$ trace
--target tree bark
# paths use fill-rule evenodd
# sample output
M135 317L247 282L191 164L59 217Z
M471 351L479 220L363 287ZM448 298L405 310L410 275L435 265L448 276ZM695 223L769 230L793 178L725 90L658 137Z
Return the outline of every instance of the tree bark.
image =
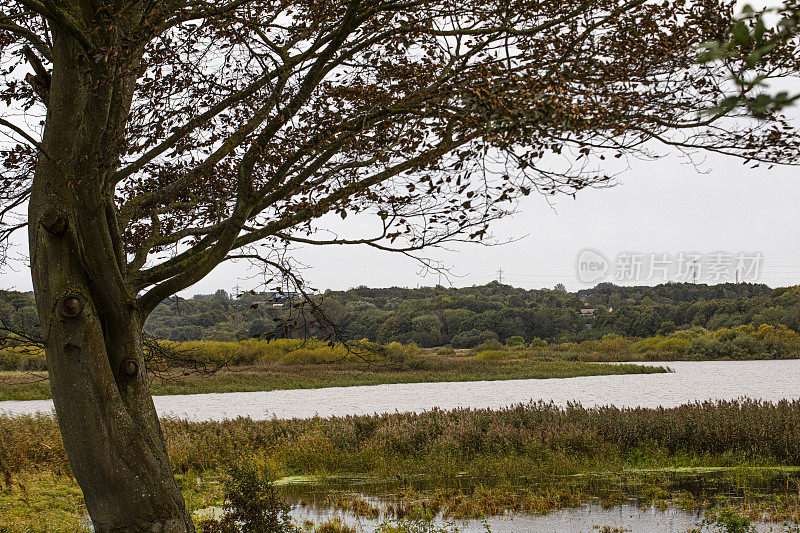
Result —
M29 238L33 285L43 333L53 399L66 453L97 532L137 532L190 533L195 530L174 478L158 418L150 395L142 349L143 318L124 280L126 257L120 245L113 204L113 191L104 189L103 178L116 161L114 137L119 137L130 106L135 78L130 74L118 75L119 66L91 63L70 37L56 35L53 74L41 154L34 177L29 208Z
M81 488L96 531L187 533L194 530L180 491L175 483L160 426L149 391L142 354L141 325L135 309L131 309L126 321L112 319L102 311L93 293L103 288L94 287L82 267L71 231L59 237L37 224L31 226L31 251L34 286L38 310L43 328L52 395L65 449L74 475ZM40 210L38 197L31 202L34 217Z

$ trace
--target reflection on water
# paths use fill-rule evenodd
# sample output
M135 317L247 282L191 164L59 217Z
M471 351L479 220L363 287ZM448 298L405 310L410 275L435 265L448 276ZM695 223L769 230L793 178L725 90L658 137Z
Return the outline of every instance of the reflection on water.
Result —
M574 509L557 511L546 515L509 515L489 517L485 521L492 533L514 533L525 532L548 533L598 533L603 526L610 526L611 531L639 533L685 533L692 528L696 528L702 518L695 514L671 508L663 511L652 508L641 509L632 505L623 505L608 509L594 505ZM303 523L303 520L311 520L318 524L337 516L361 532L373 532L382 521L365 519L319 507L297 507L293 510L292 515L296 523ZM482 520L468 520L446 521L439 518L435 522L441 526L449 525L448 530L469 533L487 532ZM758 531L771 531L768 526Z
M554 379L402 384L261 392L161 396L154 399L160 416L184 418L197 421L244 417L255 419L324 417L393 412L423 411L437 407L445 410L464 407L481 408L497 408L530 401L542 400L562 405L577 401L586 406L607 405L611 404L622 407L667 407L680 405L688 402L746 397L768 401L778 401L782 399L800 399L800 360L782 361L749 361L673 362L667 364L675 373L663 374L600 376ZM0 412L15 415L52 411L52 403L48 401L0 402Z
M663 509L626 504L608 508L592 504L575 509L559 510L545 515L513 514L489 517L484 520L461 520L451 521L438 518L434 521L443 531L465 533L485 533L487 525L492 533L516 533L525 532L548 533L598 533L604 531L618 533L686 533L698 528L702 520L702 515L670 507ZM306 519L318 524L337 517L360 532L374 532L383 521L355 517L350 514L324 507L296 505L291 514L295 523L302 524ZM752 523L758 533L777 533L787 531L786 527L780 524ZM713 526L707 526L703 531L709 532L716 531ZM385 521L390 524L397 522Z
M687 532L697 529L703 518L703 513L676 508L674 503L678 494L685 505L709 508L729 502L741 501L754 494L789 495L796 490L796 472L767 469L710 469L712 470L639 473L635 476L619 475L604 475L565 479L564 487L576 482L580 485L565 490L575 498L551 500L552 508L536 506L541 515L523 512L487 517L486 521L493 533L526 531L543 532ZM284 478L276 483L283 497L293 505L293 517L298 525L307 519L318 524L337 517L361 531L372 532L383 522L394 523L391 518L401 511L408 513L413 502L426 502L427 508L464 510L459 504L465 498L476 502L492 496L482 491L493 484L493 479L461 476L447 480L421 478L401 481L364 476L337 476L321 478L300 477ZM440 515L435 522L441 526L449 522L453 526L439 531L485 532L482 520L443 520ZM758 532L798 532L797 526L789 530L781 523L754 523ZM553 485L554 480L523 481L519 488L532 489L541 482L545 488ZM702 531L706 533L725 531L709 523ZM361 509L361 518L351 513L354 508ZM373 513L380 515L377 519L363 518ZM578 505L560 509L560 505ZM518 502L524 505L524 495ZM513 485L507 489L516 492Z

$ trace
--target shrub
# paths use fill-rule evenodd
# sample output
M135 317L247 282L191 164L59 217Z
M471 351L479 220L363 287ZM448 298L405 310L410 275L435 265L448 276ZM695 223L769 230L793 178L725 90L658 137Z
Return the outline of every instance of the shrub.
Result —
M539 348L543 348L548 346L548 342L538 337L534 337L530 343L529 344L529 348L533 348L534 349Z
M453 337L451 343L454 348L473 348L490 339L497 340L497 334L491 331L473 329L468 331L459 333Z
M225 498L227 502L224 507L226 513L223 518L208 520L202 524L202 533L294 533L300 531L291 522L289 514L291 506L279 497L273 485L262 472L257 471L254 467L240 461L230 465L224 487Z
M505 346L496 339L489 339L472 349L473 353L478 353L489 350L496 351L505 351Z
M402 344L398 342L392 342L385 347L386 358L391 362L395 364L407 364L413 361L413 359L421 353L421 349L415 344Z
M0 337L0 370L12 371L41 370L46 370L46 363L44 351L38 347L19 343L15 337Z
M502 350L484 350L473 357L477 360L503 360L511 358L512 356L509 352Z
M517 347L522 346L526 343L524 337L520 336L510 336L505 341L505 345L511 347Z

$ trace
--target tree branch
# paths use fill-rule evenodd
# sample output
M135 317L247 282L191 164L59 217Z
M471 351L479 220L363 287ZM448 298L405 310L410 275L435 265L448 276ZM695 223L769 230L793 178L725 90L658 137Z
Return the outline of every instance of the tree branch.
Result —
M37 35L29 29L14 23L6 14L0 14L0 30L4 30L24 38L29 43L36 48L39 53L49 61L52 61L52 48Z
M66 29L78 42L87 54L91 54L95 47L91 39L83 30L80 23L70 14L65 10L59 7L52 0L15 0L28 9L45 17Z

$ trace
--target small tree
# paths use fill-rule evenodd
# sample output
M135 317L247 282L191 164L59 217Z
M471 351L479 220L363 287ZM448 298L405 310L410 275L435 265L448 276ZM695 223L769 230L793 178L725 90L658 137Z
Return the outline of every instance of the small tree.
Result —
M515 200L534 191L549 195L609 184L610 175L594 170L601 161L647 153L657 142L771 162L787 162L797 156L797 137L784 122L732 123L723 117L736 109L698 118L696 111L713 106L725 92L725 70L716 63L697 65L695 47L724 37L731 27L731 3L712 0L677 2L570 0L555 3L530 0L164 0L0 0L1 127L17 141L3 144L0 189L1 243L15 230L27 228L38 315L43 328L52 393L64 444L96 531L193 531L193 526L173 476L148 385L141 330L148 315L165 298L196 283L223 261L242 257L259 262L304 290L284 255L287 244L361 245L408 254L454 240L482 240L490 222L512 211ZM373 216L374 233L327 237L315 231L326 214L345 218ZM795 64L785 60L774 72L782 75Z
M225 504L223 508L226 513L224 517L207 521L203 524L202 533L299 533L300 529L292 524L290 515L291 505L280 498L274 485L260 469L243 461L239 461L229 466L224 486Z

